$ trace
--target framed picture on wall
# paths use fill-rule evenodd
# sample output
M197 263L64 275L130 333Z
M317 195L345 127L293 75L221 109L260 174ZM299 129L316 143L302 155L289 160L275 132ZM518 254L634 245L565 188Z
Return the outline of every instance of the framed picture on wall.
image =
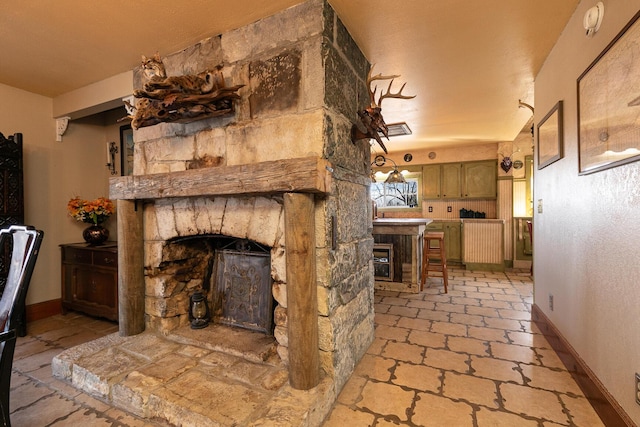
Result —
M555 162L563 157L563 101L559 101L545 116L540 122L537 127L537 141L538 169L541 169Z
M120 128L120 133L121 173L122 176L133 175L133 154L134 150L133 131L130 125L125 125Z
M640 73L640 11L632 19L603 51L589 66L577 80L578 120L579 174L584 175L640 160L640 81L638 77Z

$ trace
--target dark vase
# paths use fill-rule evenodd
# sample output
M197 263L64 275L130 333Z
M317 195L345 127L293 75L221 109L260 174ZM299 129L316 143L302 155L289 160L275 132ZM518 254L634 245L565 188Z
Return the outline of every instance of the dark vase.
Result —
M100 225L91 225L83 231L83 238L88 244L92 246L96 246L101 245L108 240L109 236L109 230Z

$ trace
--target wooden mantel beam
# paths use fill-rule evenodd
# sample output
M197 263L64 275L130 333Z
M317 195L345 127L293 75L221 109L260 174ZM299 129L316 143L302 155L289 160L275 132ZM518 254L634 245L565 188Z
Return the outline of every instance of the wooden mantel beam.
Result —
M331 192L332 166L327 160L316 157L306 157L232 166L222 166L174 172L110 178L109 198L127 200L154 199L170 197L210 196L268 194L291 192L304 193L327 194Z

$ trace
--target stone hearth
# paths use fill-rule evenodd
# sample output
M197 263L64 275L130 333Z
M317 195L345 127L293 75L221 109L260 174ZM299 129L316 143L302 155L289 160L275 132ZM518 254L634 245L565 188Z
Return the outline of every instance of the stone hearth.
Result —
M193 332L189 327L178 328L166 337L149 331L128 338L114 334L68 350L54 358L52 368L55 376L68 381L76 387L99 398L144 418L162 420L178 426L265 426L269 425L306 426L318 426L333 403L333 381L326 376L312 391L294 390L287 382L287 369L275 354L273 340L264 335L218 325Z
M351 127L357 120L356 112L368 104L368 63L326 0L311 0L243 28L207 40L163 58L168 75L192 74L221 64L228 85L243 85L234 115L183 123L165 123L134 130L134 175L110 179L110 197L117 200L119 275L120 335L65 352L55 360L56 375L113 403L148 417L159 417L179 425L252 425L293 425L310 426L319 424L374 338L371 204L369 200L369 142L351 143ZM209 235L251 240L269 249L275 327L272 334L258 336L252 331L238 331L217 325L195 332L187 327L189 295L206 285L202 277L183 274L177 282L161 269L172 240ZM211 409L227 402L212 400L197 402L199 391L215 390L219 399L239 395L248 407L237 417L235 407ZM219 344L235 340L263 350L245 353ZM185 422L181 414L192 411L201 421ZM136 70L134 87L142 86L141 74ZM279 412L287 421L269 423Z

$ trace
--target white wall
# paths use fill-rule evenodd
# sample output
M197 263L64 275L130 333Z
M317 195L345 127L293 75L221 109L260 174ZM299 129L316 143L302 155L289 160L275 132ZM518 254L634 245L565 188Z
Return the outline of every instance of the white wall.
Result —
M75 195L87 198L92 198L108 194L108 171L106 167L106 141L119 139L118 125L105 126L105 122L93 122L87 119L80 122L71 122L61 142L56 141L55 122L52 111L52 99L0 84L0 131L6 136L19 132L23 134L25 222L43 230L45 235L27 297L27 305L61 298L60 244L82 241L81 233L85 225L77 222L67 215L66 202ZM115 219L111 218L108 224L115 239Z
M591 38L586 38L582 23L584 13L597 2L585 0L581 2L536 78L535 97L535 124L560 100L564 101L564 158L541 170L535 170L534 189L534 255L535 303L541 308L635 422L640 422L640 407L634 402L634 372L640 372L640 239L640 161L586 176L578 176L577 113L576 80L640 8L640 0L606 0L604 20L599 32ZM548 294L554 295L554 311L549 311ZM543 213L537 213L537 199L543 200ZM640 78L636 69L634 78Z

